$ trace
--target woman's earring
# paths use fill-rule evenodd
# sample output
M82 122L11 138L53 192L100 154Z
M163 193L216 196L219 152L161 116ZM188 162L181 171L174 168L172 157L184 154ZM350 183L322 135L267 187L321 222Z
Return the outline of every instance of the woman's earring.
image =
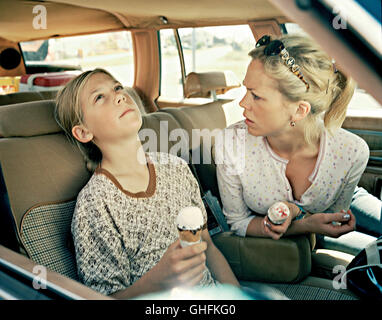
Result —
M293 121L291 121L290 124L291 127L295 127L296 123Z

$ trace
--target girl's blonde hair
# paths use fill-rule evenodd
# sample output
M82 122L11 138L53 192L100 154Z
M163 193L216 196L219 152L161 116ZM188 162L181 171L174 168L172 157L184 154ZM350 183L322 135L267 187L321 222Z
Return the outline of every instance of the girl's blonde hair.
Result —
M355 83L353 79L343 74L340 70L336 70L331 58L314 42L309 38L305 36L295 35L286 35L276 38L282 41L290 56L295 59L296 64L300 66L304 79L308 82L311 87L307 91L305 84L294 74L290 70L283 62L279 55L271 56L264 55L264 50L265 46L261 46L253 50L248 54L254 59L260 60L263 64L266 74L278 82L278 89L289 101L296 102L301 100L309 102L311 106L311 110L308 116L303 120L305 139L308 143L313 143L318 139L324 126L331 133L342 126L343 121L345 120L347 107L354 93L355 87ZM272 37L273 40L277 39Z
M74 78L69 82L57 93L56 100L56 105L54 114L57 122L63 130L70 141L76 145L77 145L83 155L87 165L87 169L93 172L102 160L102 154L99 148L91 141L87 143L83 143L74 138L72 134L72 128L76 125L83 124L83 113L80 98L81 93L84 87L92 75L99 73L103 73L109 76L114 80L116 79L107 71L103 69L98 68L91 71L84 72Z

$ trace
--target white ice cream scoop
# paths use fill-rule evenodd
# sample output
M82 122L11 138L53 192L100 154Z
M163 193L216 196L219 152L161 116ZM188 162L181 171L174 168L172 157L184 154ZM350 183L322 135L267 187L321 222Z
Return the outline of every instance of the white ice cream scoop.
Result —
M179 229L184 230L193 230L201 228L204 224L204 219L201 211L200 208L196 207L187 207L182 209L181 209L177 217L176 222Z
M202 231L204 224L204 220L201 209L197 207L188 207L181 209L178 215L176 220L177 226L179 233L180 243L182 247L183 247L201 242L201 237Z
M288 217L290 213L289 208L285 203L281 202L275 202L268 210L268 219L274 224L279 225L283 223Z

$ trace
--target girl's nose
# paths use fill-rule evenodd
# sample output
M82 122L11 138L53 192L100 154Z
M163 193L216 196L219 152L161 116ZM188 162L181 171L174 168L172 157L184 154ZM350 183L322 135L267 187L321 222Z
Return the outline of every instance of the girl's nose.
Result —
M117 93L116 96L116 102L118 105L122 103L122 102L126 102L126 98L123 94L119 93Z

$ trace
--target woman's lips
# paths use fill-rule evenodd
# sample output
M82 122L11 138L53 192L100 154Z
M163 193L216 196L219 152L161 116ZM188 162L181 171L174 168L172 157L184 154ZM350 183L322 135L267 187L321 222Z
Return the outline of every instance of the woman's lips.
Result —
M245 122L248 126L248 124L253 124L254 122L248 118L247 119L246 115L243 114L243 115L245 118Z
M131 109L128 109L126 110L121 114L119 118L121 118L128 113L135 110Z

